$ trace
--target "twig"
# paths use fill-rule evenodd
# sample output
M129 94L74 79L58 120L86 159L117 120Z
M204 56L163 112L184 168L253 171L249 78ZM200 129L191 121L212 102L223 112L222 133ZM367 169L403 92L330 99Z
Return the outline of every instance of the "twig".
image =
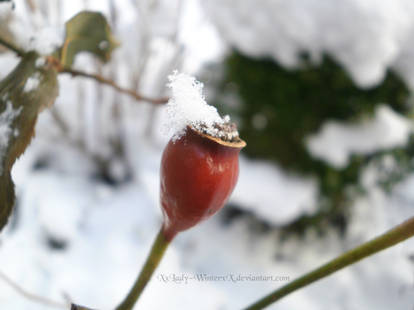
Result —
M98 74L89 73L82 71L74 69L63 67L58 60L50 56L49 57L49 62L54 65L57 69L59 73L66 73L71 75L74 77L79 76L93 79L101 83L112 87L119 92L126 94L132 97L138 101L145 101L154 104L164 104L168 101L168 97L157 98L153 98L142 95L130 89L125 88L118 85L112 80L104 77ZM11 43L7 41L0 37L0 44L9 49L15 52L19 57L23 57L25 54L25 52Z
M43 304L47 306L52 307L64 309L68 309L70 306L70 304L66 304L54 301L41 296L36 295L27 291L12 280L1 271L0 272L0 278L11 287L18 293L27 299L28 299L35 302Z
M113 80L109 79L97 74L89 73L82 71L64 67L62 67L57 69L61 73L66 73L71 75L74 77L79 76L93 79L101 83L112 87L118 91L118 92L126 94L130 96L139 101L145 101L154 104L164 104L168 101L168 97L158 98L151 98L140 94L130 89L124 88L116 84Z
M2 45L7 48L16 53L19 57L23 57L25 54L25 52L21 49L17 47L13 44L0 37L0 45Z

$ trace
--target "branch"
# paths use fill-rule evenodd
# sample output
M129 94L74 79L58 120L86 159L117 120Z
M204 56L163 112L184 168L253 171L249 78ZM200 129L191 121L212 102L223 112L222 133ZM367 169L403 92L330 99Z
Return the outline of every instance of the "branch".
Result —
M82 71L64 67L58 68L58 72L63 73L69 74L74 77L79 76L93 79L100 83L110 86L119 92L130 96L139 101L145 101L150 103L159 105L160 104L164 104L168 101L168 97L155 98L151 98L140 94L130 89L124 88L118 85L112 80L104 77L98 74L89 73Z
M0 45L2 45L7 48L16 53L19 57L23 57L25 54L25 52L21 49L17 47L13 44L0 37Z
M262 309L279 300L289 294L295 291L313 283L332 274L369 256L386 249L408 239L414 235L414 217L409 219L385 233L353 249L348 251L327 263L300 277L288 284L276 290L245 309L246 310L255 310Z
M0 279L1 279L11 287L18 293L27 299L35 302L43 304L47 306L52 307L64 309L68 309L70 305L63 303L57 302L31 293L27 291L12 280L1 271L0 272Z
M138 101L145 101L154 104L164 104L168 101L168 97L154 98L148 97L140 94L130 89L124 88L118 85L112 80L104 77L98 74L89 73L82 71L69 68L62 66L59 60L49 55L49 62L54 65L59 73L66 73L71 75L74 77L79 76L93 79L100 83L110 86L116 90L121 93L126 94L132 97ZM24 51L16 46L0 37L0 44L14 52L20 57L24 57L25 53Z

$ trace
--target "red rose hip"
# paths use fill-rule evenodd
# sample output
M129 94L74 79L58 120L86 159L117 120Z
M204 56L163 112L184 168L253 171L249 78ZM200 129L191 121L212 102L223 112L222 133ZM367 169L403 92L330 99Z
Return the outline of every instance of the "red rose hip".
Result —
M161 171L160 180L161 186L160 197L164 220L142 269L128 294L116 309L121 310L132 310L162 258L167 248L177 233L189 229L215 213L224 206L236 184L239 171L238 157L240 150L247 144L239 136L236 125L230 122L230 117L226 116L222 118L214 107L208 105L202 93L203 85L194 78L185 74L174 72L168 79L172 94L166 109L169 121L166 128L173 133L173 137L164 150L161 162Z
M238 138L235 142L229 142L200 132L188 126L186 131L179 139L170 141L164 151L161 164L161 203L164 219L163 229L165 237L170 240L179 232L188 229L217 212L226 203L236 184L239 170L238 157L240 150L245 146L245 142Z

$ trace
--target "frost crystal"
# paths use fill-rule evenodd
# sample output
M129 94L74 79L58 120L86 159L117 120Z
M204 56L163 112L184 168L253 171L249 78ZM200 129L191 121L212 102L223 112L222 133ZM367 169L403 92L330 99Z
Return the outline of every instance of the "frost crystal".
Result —
M23 92L30 92L38 88L38 87L40 83L41 76L39 72L35 72L33 75L28 78L24 87Z
M14 136L18 135L18 131L13 131L10 126L16 117L21 113L22 107L18 108L19 109L14 110L11 101L7 101L6 108L0 115L0 164L1 162L0 169L0 175L4 174L3 173L3 161L9 142L10 137L13 133Z
M167 105L167 111L169 120L167 130L169 133L173 133L173 140L178 139L184 132L187 126L191 126L200 131L204 132L213 136L218 137L218 130L216 126L229 121L229 116L222 120L215 107L208 105L202 93L203 84L197 81L195 78L185 74L175 71L168 78L170 82L166 85L172 89L172 96Z

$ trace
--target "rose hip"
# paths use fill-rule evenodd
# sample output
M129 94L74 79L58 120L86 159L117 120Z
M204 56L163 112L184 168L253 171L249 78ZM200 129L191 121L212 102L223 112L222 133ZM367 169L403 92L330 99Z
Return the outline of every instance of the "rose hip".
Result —
M228 199L236 184L239 172L238 157L240 150L245 146L245 142L239 139L235 142L227 142L187 127L185 134L175 141L171 140L164 151L161 164L161 205L164 218L163 231L166 238L170 240L179 232L190 228L212 215L222 208Z
M116 310L132 310L160 262L167 248L177 233L188 229L211 216L223 207L235 187L239 171L238 157L240 150L247 144L239 136L236 125L230 122L230 117L226 116L222 118L214 107L208 105L202 93L203 85L190 76L175 71L169 78L169 86L172 90L172 96L168 102L166 111L169 118L168 128L173 134L173 138L167 145L162 155L160 180L161 185L160 198L164 221L157 235L142 269L129 292Z

